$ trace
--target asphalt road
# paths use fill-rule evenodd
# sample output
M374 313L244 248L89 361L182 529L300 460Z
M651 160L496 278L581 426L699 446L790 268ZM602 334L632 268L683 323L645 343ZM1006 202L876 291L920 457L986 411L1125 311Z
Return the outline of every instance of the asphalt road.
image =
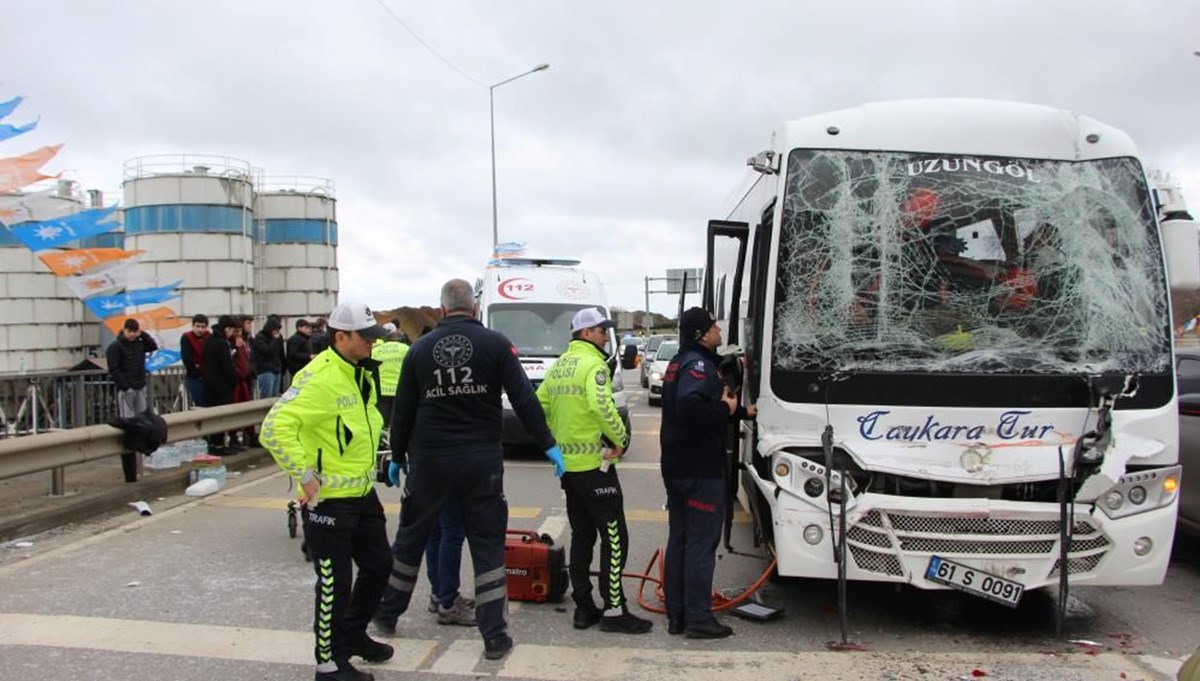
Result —
M1054 639L1054 592L1030 592L1015 611L959 594L868 584L851 584L848 611L853 651L832 651L828 644L838 638L835 583L815 580L769 580L758 593L767 604L784 609L784 616L766 624L727 618L737 634L722 641L695 641L667 635L661 615L648 636L627 636L572 630L567 604L510 603L510 627L518 645L506 660L483 661L481 643L474 628L437 625L433 616L418 607L401 618L395 659L383 665L369 665L380 680L474 678L570 680L705 679L1165 679L1200 642L1200 549L1194 539L1181 540L1164 586L1144 588L1073 589L1068 637ZM311 679L312 571L286 530L287 480L269 466L235 479L220 494L200 500L176 497L152 501L156 515L142 518L131 512L0 545L0 677L44 681L92 679ZM659 410L646 405L634 372L626 372L632 391L634 443L620 470L632 540L628 571L641 573L666 536L664 497L657 468ZM513 528L539 530L565 542L568 533L562 496L548 463L538 455L513 454L507 463L506 486ZM756 582L766 565L762 550L753 547L747 518L739 513L732 541L739 554L720 553L715 586L731 592ZM393 529L398 492L381 487ZM429 585L422 579L413 603L426 603ZM630 578L627 593L636 598L639 582ZM469 560L464 560L464 585L471 585Z

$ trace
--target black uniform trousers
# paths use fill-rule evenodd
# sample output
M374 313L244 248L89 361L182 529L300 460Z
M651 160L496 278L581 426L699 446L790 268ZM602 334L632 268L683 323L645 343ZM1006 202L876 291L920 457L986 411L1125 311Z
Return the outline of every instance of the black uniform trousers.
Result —
M330 672L329 665L349 660L348 643L366 636L366 629L385 589L391 561L386 532L386 517L377 493L373 489L363 497L326 499L302 512L306 545L317 575L315 595L314 632L316 636L315 656L319 669ZM353 577L355 563L358 567L357 580Z
M598 469L580 472L567 472L562 476L561 485L565 494L568 519L571 527L571 537L569 573L574 601L581 607L594 607L590 574L594 546L598 536L600 540L600 558L599 581L601 596L606 609L623 607L625 600L621 575L625 566L629 541L623 506L623 497L615 465L604 472Z
M725 517L726 492L724 481L719 478L673 478L664 480L668 501L669 536L664 559L664 586L667 614L672 618L682 617L686 624L707 624L713 620L712 605L712 587L716 553Z
M457 499L462 511L464 533L470 549L475 576L475 597L478 628L486 642L507 633L507 583L504 559L504 548L508 517L508 506L503 491L503 460L501 450L493 449L440 455L415 455L409 457L409 473L402 498L399 527L392 549L393 561L386 591L375 618L392 626L409 606L429 536L435 529L444 506L451 499Z

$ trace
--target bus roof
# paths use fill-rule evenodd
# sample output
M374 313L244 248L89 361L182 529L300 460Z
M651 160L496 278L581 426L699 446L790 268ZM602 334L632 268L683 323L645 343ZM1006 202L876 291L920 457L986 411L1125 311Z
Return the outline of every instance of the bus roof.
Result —
M794 148L868 150L969 154L987 156L1064 160L1083 160L1137 155L1136 148L1129 136L1121 130L1080 114L1041 105L989 100L944 98L904 100L865 104L857 107L819 114L784 123L775 138L776 151L784 155Z

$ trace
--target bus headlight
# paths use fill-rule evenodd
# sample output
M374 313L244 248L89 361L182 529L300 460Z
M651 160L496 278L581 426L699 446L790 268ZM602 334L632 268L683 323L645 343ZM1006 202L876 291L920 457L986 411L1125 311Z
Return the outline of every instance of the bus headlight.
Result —
M1107 493L1104 498L1104 503L1107 508L1112 511L1119 511L1124 502L1124 495L1119 491L1114 490Z
M806 542L811 545L817 545L823 540L823 530L819 525L813 524L809 524L803 531L803 537Z
M1148 537L1140 537L1134 541L1134 551L1137 556L1143 557L1150 553L1153 547L1153 541Z
M1147 497L1145 488L1140 486L1135 486L1129 489L1128 499L1131 503L1136 505L1140 505L1145 502Z
M1120 518L1165 507L1175 502L1181 474L1181 466L1174 466L1129 473L1122 476L1116 484L1100 497L1100 507L1109 518Z

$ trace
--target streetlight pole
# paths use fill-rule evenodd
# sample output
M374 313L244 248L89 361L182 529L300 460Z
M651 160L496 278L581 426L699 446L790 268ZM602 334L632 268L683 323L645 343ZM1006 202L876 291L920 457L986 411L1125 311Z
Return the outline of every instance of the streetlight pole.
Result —
M499 243L498 236L498 221L495 146L494 105L494 90L498 87L533 73L548 69L550 65L545 63L536 66L532 69L489 86L489 108L491 139L491 171L492 193L493 241L493 249Z

